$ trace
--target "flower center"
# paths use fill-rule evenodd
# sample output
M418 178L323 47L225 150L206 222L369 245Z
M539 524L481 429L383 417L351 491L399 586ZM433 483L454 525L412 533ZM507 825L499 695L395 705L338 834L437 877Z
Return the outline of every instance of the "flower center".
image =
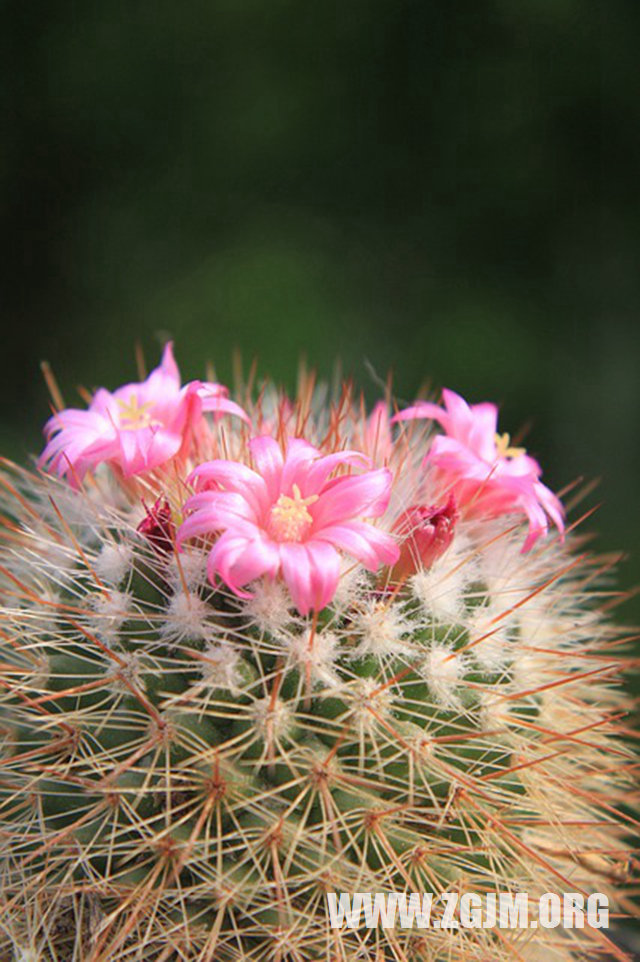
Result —
M521 447L514 447L510 446L510 434L506 432L503 434L495 434L496 453L499 458L506 458L508 459L517 457L526 453L526 449Z
M120 429L126 430L135 430L147 427L158 426L162 423L152 417L152 410L155 404L151 401L140 404L136 395L132 393L128 400L118 399Z
M308 506L318 500L318 495L312 495L303 499L299 488L295 483L292 488L293 497L281 494L271 509L270 516L270 530L274 538L280 542L300 542L304 537L313 521L312 517L308 510Z

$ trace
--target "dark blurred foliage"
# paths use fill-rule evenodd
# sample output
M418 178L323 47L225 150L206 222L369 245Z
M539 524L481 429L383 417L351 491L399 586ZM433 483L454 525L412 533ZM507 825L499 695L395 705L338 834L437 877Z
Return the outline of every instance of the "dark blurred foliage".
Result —
M627 548L636 554L620 573L624 587L640 581L640 549L637 492L640 475L638 353L638 190L640 107L637 67L640 26L639 0L377 0L317 4L288 0L159 0L152 2L3 0L0 9L3 128L0 173L4 227L2 302L4 372L0 380L3 450L21 459L40 445L39 429L49 410L37 362L48 357L69 403L78 403L76 384L114 386L135 376L132 345L139 338L153 364L164 336L173 335L184 376L197 376L210 357L220 378L230 378L232 347L290 387L300 352L326 376L338 356L373 398L376 388L368 363L381 378L393 366L398 395L411 400L424 379L456 388L471 400L501 401L503 431L532 421L527 441L556 489L578 477L601 477L602 509L589 523L602 549ZM634 601L623 609L627 619L640 614Z

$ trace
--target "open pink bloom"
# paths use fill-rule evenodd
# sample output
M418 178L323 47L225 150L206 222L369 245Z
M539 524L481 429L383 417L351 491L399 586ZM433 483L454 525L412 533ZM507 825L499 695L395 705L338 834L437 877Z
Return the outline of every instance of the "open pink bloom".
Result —
M48 465L49 469L60 476L69 475L72 483L102 462L109 462L118 466L126 478L150 470L180 454L187 454L194 434L202 424L203 413L207 411L234 414L248 421L248 417L238 405L228 399L228 390L219 384L195 381L181 387L179 372L173 356L172 343L165 346L161 363L144 381L127 384L112 393L103 388L97 390L87 410L68 408L53 415L45 425L46 447L39 460L39 466Z
M443 389L444 408L430 402L420 401L396 415L394 419L431 418L437 421L446 433L434 439L424 461L436 468L443 479L454 491L458 504L474 514L500 515L511 512L525 513L529 522L529 530L522 551L528 551L538 538L548 531L547 516L554 522L560 532L564 531L564 509L558 497L539 480L542 472L538 462L522 449L510 446L509 434L497 435L497 407L491 403L482 403L469 406L464 399L451 390Z
M209 553L208 576L213 584L217 575L240 597L252 597L243 587L263 575L273 578L281 573L300 614L323 608L334 597L340 574L340 550L347 552L373 572L382 564L395 564L399 551L393 538L360 519L378 517L387 509L393 477L388 469L369 470L357 475L329 478L338 465L367 465L368 459L356 451L342 451L327 455L300 438L289 438L284 457L276 439L262 435L251 440L250 450L256 470L236 461L214 460L197 467L190 478L199 490L184 505L190 515L178 531L178 544L191 537L222 532Z

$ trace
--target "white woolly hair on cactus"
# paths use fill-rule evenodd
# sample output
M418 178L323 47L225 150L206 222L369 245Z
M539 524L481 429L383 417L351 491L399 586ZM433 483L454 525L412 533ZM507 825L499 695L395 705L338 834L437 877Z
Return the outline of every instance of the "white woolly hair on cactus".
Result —
M497 407L443 391L443 405L423 400L396 414L388 397L369 412L347 384L334 396L305 375L293 399L266 383L254 392L241 383L234 398L219 384L199 380L182 385L169 343L158 368L142 381L95 393L87 409L58 408L46 426L46 448L33 471L5 463L0 478L2 537L0 548L0 875L2 882L0 960L76 962L352 962L477 961L545 958L549 962L622 954L603 929L331 928L326 892L570 892L606 894L615 912L629 913L635 791L624 717L631 703L620 684L631 633L610 619L612 558L586 551L577 513L568 521L561 500L541 482L539 464L497 430Z

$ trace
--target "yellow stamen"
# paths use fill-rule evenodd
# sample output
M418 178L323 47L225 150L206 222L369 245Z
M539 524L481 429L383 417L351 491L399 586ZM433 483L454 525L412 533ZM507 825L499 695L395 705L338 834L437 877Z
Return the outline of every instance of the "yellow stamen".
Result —
M154 419L151 413L155 403L150 401L140 404L135 394L131 394L128 400L118 400L120 428L124 430L134 430L146 427L157 426L161 424L158 420Z
M521 447L514 447L510 446L510 434L506 432L504 434L495 434L496 452L498 457L509 458L514 458L526 453L526 449Z
M312 495L306 498L302 498L298 484L292 486L293 497L281 494L271 510L270 517L270 527L273 537L280 542L297 542L301 541L314 520L308 510L308 505L312 504L318 500L318 495Z

